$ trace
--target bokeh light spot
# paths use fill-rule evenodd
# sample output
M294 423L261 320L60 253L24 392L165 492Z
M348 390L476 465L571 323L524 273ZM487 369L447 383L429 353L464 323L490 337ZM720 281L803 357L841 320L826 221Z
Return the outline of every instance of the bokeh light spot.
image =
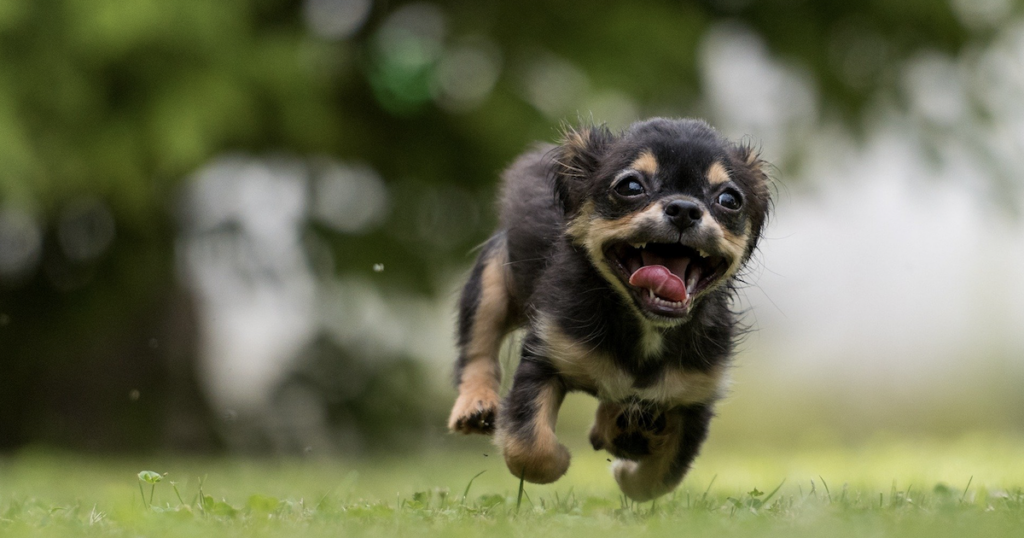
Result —
M24 211L14 208L0 209L0 279L13 281L24 277L33 271L37 266L41 255L42 239L42 231L33 217Z

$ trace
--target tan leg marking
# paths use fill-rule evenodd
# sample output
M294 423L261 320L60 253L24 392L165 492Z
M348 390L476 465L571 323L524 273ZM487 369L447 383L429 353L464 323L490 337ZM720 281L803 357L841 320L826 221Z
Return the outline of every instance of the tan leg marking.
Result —
M681 438L684 426L682 417L677 413L666 413L666 428L662 434L649 437L651 454L637 461L618 459L612 464L612 472L622 492L635 501L647 501L662 495L672 490L677 484L666 484L664 478L669 472Z
M486 360L477 360L465 365L459 387L459 394L451 412L448 423L449 431L467 434L474 433L490 434L493 430L500 398L498 394L500 375L495 370L499 365Z
M553 386L549 386L542 389L537 395L535 401L537 410L534 419L532 439L522 439L513 434L507 434L500 430L495 442L502 448L507 467L512 474L532 483L545 484L553 482L563 476L569 467L571 456L567 448L559 442L554 430L557 420L558 411L564 394Z
M622 407L617 403L606 401L601 401L597 409L594 423L590 430L589 437L591 444L595 450L601 450L611 446L612 440L617 436L619 431L615 421L622 411Z
M509 301L505 264L507 253L503 248L487 261L481 277L481 295L474 319L471 338L466 350L467 362L464 366L459 383L459 394L449 418L448 427L451 432L491 434L492 432L500 398L498 394L501 372L498 357L501 343L507 330Z

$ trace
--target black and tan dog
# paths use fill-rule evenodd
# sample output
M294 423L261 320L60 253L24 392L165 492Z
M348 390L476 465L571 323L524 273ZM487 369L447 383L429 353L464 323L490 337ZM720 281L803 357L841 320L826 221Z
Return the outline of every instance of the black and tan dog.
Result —
M634 124L618 136L603 128L569 129L561 145L541 147L520 157L505 173L500 228L484 246L460 300L456 378L459 392L448 427L461 433L494 433L511 473L533 483L550 483L564 475L571 457L554 433L559 408L567 391L586 391L601 401L590 437L594 449L606 449L617 458L612 469L622 491L635 500L652 499L677 487L707 435L713 405L721 395L738 328L731 305L736 275L753 253L768 213L770 198L763 162L750 147L729 143L702 121L655 119ZM499 348L506 333L524 324L527 330L512 387L503 401L499 398Z

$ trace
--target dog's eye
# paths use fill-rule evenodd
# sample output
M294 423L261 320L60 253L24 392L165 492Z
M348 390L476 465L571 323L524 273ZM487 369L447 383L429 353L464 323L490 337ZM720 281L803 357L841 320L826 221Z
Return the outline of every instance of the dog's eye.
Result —
M636 176L631 175L625 177L616 183L613 189L616 193L624 197L632 197L641 195L646 192L643 185Z
M717 203L723 207L730 210L738 210L741 206L742 200L738 192L731 189L727 189L718 196Z

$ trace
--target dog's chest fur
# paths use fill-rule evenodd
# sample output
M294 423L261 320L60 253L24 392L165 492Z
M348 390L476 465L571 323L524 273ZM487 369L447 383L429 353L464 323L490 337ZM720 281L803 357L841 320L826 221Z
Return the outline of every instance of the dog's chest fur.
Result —
M618 402L639 401L668 407L711 402L719 398L727 382L726 367L723 361L702 369L687 368L677 361L668 360L672 342L665 342L664 335L648 336L646 344L643 337L636 343L634 355L627 357L616 357L601 345L588 345L567 335L555 320L542 314L535 321L534 325L539 341L535 344L573 388L591 393L603 400ZM624 368L622 364L633 364L634 368Z

